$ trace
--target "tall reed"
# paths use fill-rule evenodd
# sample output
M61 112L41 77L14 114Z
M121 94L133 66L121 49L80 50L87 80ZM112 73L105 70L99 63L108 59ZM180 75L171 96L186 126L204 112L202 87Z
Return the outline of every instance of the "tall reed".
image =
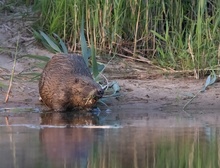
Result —
M89 46L92 42L99 53L110 53L114 52L118 54L123 54L127 56L141 56L154 60L162 66L176 70L190 70L194 69L199 78L200 71L217 65L218 59L217 55L218 51L220 11L220 3L216 0L195 0L189 1L177 0L163 1L155 0L120 0L122 1L114 0L87 0L83 1L75 0L47 0L49 1L39 0L36 5L37 9L40 10L40 14L38 26L49 34L55 33L64 39L68 45L69 50L75 52L80 49L80 28L83 12L85 16L85 35Z

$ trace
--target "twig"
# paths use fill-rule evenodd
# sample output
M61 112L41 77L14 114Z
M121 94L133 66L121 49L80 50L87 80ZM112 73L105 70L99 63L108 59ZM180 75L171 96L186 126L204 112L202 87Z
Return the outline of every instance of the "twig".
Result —
M152 62L147 59L143 58L144 59L136 58L135 58L131 56L127 56L122 54L116 53L115 54L121 57L127 58L133 60L141 62L144 62L149 64L153 66L158 69L162 70L166 72L168 72L168 70L164 68L162 68L153 64Z
M100 99L97 101L102 104L106 107L110 107Z
M18 53L18 48L20 36L19 35L16 43L16 50L14 58L14 61L11 74L9 85L7 93L5 99L5 103L8 102L9 96L11 90L14 74L16 64L16 60Z
M99 73L96 78L97 79L102 73L110 63L115 57L115 53L113 56L104 67Z
M105 80L106 81L106 85L103 87L105 91L106 90L109 88L109 82L106 76L103 74L99 74L101 75L102 75L102 76Z
M7 117L9 116L5 117L5 121L7 126L9 126L9 117Z
M201 91L201 90L195 94L184 106L183 109L184 112L185 110L185 109L188 105L188 104L194 100L198 95Z

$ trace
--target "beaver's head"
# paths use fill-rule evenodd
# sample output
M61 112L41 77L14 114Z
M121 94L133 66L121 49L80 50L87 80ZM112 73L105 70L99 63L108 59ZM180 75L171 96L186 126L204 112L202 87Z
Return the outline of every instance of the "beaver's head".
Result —
M79 76L81 77L76 78L76 82L72 87L72 102L74 106L85 107L91 107L102 97L104 93L104 89L102 89L102 87L92 79L88 77L83 76Z
M93 104L97 102L99 98L100 99L103 95L104 93L104 89L100 88L95 88L97 89L92 90L84 100L86 100L85 105Z

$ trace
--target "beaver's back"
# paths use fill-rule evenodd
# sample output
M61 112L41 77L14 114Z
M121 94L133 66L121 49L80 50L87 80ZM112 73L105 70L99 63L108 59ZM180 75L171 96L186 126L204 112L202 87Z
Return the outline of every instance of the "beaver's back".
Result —
M71 76L75 75L86 76L92 78L91 74L84 61L82 56L81 56L74 54L58 54L52 57L52 58L47 64L44 69L43 74L43 79L44 81L44 77L48 77L53 76L54 78L58 77L58 79L62 78L67 79L67 76Z

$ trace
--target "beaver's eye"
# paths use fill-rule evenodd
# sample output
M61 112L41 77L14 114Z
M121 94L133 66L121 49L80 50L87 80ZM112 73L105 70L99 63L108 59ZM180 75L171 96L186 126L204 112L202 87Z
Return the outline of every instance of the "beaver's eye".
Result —
M98 95L103 95L104 91L105 90L101 89L97 91Z

